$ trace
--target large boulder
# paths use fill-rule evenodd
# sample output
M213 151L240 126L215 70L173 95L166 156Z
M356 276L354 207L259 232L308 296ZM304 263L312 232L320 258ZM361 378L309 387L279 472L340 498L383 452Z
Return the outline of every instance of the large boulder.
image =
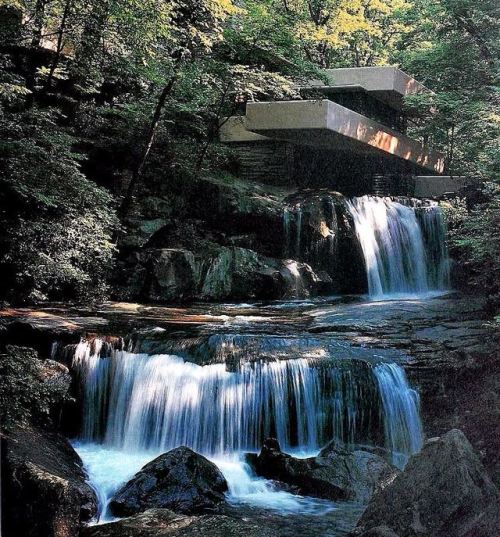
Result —
M331 286L336 292L351 293L362 293L367 291L367 281L364 260L361 247L356 235L353 219L349 211L345 197L338 192L327 189L305 189L297 192L286 198L287 210L285 215L286 243L289 254L295 258L308 263L317 271L325 270L332 279Z
M370 536L377 528L384 527L390 529L400 537L490 537L500 534L500 524L499 493L488 476L469 442L460 430L452 430L441 437L429 440L424 446L421 452L411 457L404 471L391 484L374 494L359 522L354 535Z
M299 493L333 500L349 500L366 503L377 488L394 479L398 471L377 454L361 450L351 451L331 447L321 452L319 456L305 459L299 459L282 452L277 439L266 439L259 456L249 456L248 460L258 475L296 487Z
M151 509L140 514L111 523L84 528L83 537L215 537L275 537L276 533L274 529L263 527L261 523L223 515L212 515L190 516L176 514L167 509Z
M95 493L87 483L81 460L67 440L61 434L47 432L31 427L14 429L2 438L2 516L4 537L78 537L82 524L89 521L97 512L97 501Z
M186 447L178 447L158 457L146 465L129 481L120 488L110 502L109 509L115 516L129 516L153 508L167 508L179 513L193 514L212 510L225 501L225 493L228 487L224 477L215 464Z
M290 297L305 297L316 294L317 290L331 281L327 274L318 276L309 265L289 260L280 260L262 256L249 249L237 247L228 247L205 241L199 243L194 249L178 248L148 248L143 250L130 274L128 288L136 293L135 298L156 302L166 302L174 300L189 300L194 299L210 301L247 299L249 298L274 299Z
M201 278L201 267L190 250L169 248L165 249L146 250L144 258L145 272L144 291L148 299L155 301L168 301L176 299L190 298L195 295L200 284Z
M207 177L199 181L196 212L198 216L207 221L212 228L221 231L231 240L238 236L251 234L255 236L253 247L261 254L274 256L280 254L283 241L283 199L288 191L279 188L260 184L254 181L250 182L231 177L229 181L222 177Z

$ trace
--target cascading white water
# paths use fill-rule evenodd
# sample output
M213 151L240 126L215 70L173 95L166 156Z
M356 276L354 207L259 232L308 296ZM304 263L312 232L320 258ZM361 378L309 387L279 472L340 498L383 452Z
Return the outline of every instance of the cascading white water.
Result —
M441 209L436 203L429 202L413 206L388 198L365 196L344 200L347 215L352 219L365 267L369 294L376 297L394 294L420 294L447 289L449 285L449 265L446 244L446 231ZM305 203L298 203L285 207L283 217L285 240L285 255L303 261L327 271L334 277L337 272L353 270L340 257L336 247L339 225L347 226L343 218L337 218L333 198L327 194L306 199ZM309 226L303 229L306 220ZM311 237L311 228L316 230ZM305 210L307 219L302 216ZM324 234L317 232L322 229Z
M450 263L446 240L446 227L442 211L437 205L433 205L426 207L421 207L417 212L417 216L421 227L426 248L426 256L429 285L435 289L447 289L450 285Z
M367 273L369 294L375 296L403 293L423 293L435 290L444 290L448 283L448 267L445 243L445 231L440 208L436 205L422 208L409 207L391 199L368 196L364 196L347 201L348 207L354 221L357 236L362 248Z
M378 364L374 369L381 397L384 416L383 423L384 427L385 445L392 454L393 463L401 468L405 463L408 454L416 453L421 449L423 433L421 422L418 415L419 399L417 392L409 388L404 370L395 364L391 363Z
M408 385L402 369L395 364L379 364L374 368L366 364L357 371L353 365L349 367L331 362L317 366L304 359L243 363L237 372L228 371L224 363L201 366L185 361L180 356L136 354L114 349L109 356L100 357L100 346L82 342L77 347L73 364L82 382L84 407L82 437L86 440L135 451L144 449L165 450L184 444L206 454L216 455L259 449L265 437L275 436L285 449L298 448L312 452L333 437L348 444L369 438L369 428L377 428L378 406L383 427L394 432L386 436L388 448L408 455L419 449L421 436L417 397Z
M91 343L83 341L77 346L73 360L73 366L80 380L83 398L83 419L81 439L75 446L85 462L96 487L104 510L111 494L145 462L158 454L180 445L187 445L216 461L227 478L232 499L289 512L326 512L332 508L327 502L297 497L287 492L276 490L272 483L252 475L248 467L239 457L244 450L257 451L266 437L275 436L286 451L315 454L322 445L333 438L349 444L374 441L378 430L385 430L385 445L393 452L394 462L399 463L420 448L422 435L416 394L408 385L402 369L395 364L380 363L374 367L362 361L341 362L301 359L243 362L238 371L228 371L225 362L201 366L174 355L156 355L138 354L104 347L98 339Z

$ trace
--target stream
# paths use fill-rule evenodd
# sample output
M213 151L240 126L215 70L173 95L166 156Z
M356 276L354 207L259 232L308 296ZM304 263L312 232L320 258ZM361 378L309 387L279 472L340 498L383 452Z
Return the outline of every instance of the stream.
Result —
M400 314L402 308L414 309L433 301L432 296L417 297L412 295L379 301L365 297L330 297L269 303L204 305L194 306L196 324L186 323L174 331L152 323L144 317L134 334L122 348L114 348L102 340L82 341L74 352L73 365L82 386L82 433L73 444L84 462L91 483L99 497L101 515L98 523L114 520L105 507L115 491L145 464L160 454L180 445L186 445L203 454L218 466L228 481L227 508L240 516L260 517L276 527L277 535L290 535L291 528L302 527L305 535L342 536L351 529L364 507L351 502L336 502L297 495L255 475L244 459L245 452L258 452L264 439L271 436L277 437L284 451L298 457L316 456L323 445L334 437L347 446L372 445L383 447L390 452L393 465L403 467L409 455L419 450L423 440L418 394L408 383L403 366L410 356L401 349L359 343L346 328L334 334L324 332L326 324L351 325L359 339L360 323L384 326L393 313ZM161 319L161 308L154 308L156 320Z
M417 313L421 305L445 294L448 283L448 266L441 212L436 206L414 208L389 199L362 197L347 202L364 260L369 295L316 297L303 300L233 304L194 305L186 309L135 307L149 313L143 316L131 310L126 338L110 341L99 337L83 339L74 350L71 362L78 383L81 409L81 429L73 444L83 461L100 503L99 523L113 520L107 506L114 493L148 461L177 446L187 446L216 463L228 482L227 502L222 511L264 521L281 536L293 534L335 536L345 535L354 525L364 506L349 501L337 502L299 495L277 483L256 476L245 460L245 453L258 453L265 438L276 437L283 451L298 457L314 457L331 440L348 449L366 445L383 449L394 466L403 468L410 456L420 450L423 440L419 395L409 383L403 366L411 358L401 345L388 345L372 336L375 328L387 329L393 317L403 322L407 311ZM317 242L307 241L301 202L284 210L286 249L293 250L296 258L322 257L325 264L335 261L335 235L329 235ZM330 211L329 230L337 228L337 218L331 198L320 200ZM304 287L297 279L297 289Z

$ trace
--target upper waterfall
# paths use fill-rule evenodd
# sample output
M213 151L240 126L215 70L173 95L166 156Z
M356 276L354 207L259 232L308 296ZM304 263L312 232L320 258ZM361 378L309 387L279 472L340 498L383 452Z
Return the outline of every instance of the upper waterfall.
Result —
M294 198L284 209L283 218L285 241L284 255L312 264L313 268L327 271L341 292L360 292L359 271L364 269L364 287L372 297L396 294L419 294L448 289L449 283L449 264L446 243L446 230L441 209L436 203L384 197L365 196L345 199L339 193L320 192L314 193L305 193L303 199Z
M448 284L448 263L445 242L445 230L441 210L437 205L414 208L388 198L364 196L348 201L348 206L355 223L356 233L362 248L368 280L369 295L376 296L397 293L423 293L428 291L445 289Z

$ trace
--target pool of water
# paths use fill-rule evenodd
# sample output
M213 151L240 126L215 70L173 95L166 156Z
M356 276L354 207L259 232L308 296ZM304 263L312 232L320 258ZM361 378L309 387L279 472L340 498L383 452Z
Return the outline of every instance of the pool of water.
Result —
M351 512L359 507L354 504L333 502L321 499L293 494L280 488L272 481L256 476L240 454L223 457L209 457L219 468L228 482L227 503L234 509L256 508L262 514L262 510L276 516L322 516L348 508ZM153 452L129 452L118 449L113 449L98 444L74 441L73 446L80 456L89 477L89 481L96 492L98 498L100 515L97 523L109 522L115 519L108 511L108 504L115 492L147 463L160 454ZM313 454L298 452L293 455L306 457Z

